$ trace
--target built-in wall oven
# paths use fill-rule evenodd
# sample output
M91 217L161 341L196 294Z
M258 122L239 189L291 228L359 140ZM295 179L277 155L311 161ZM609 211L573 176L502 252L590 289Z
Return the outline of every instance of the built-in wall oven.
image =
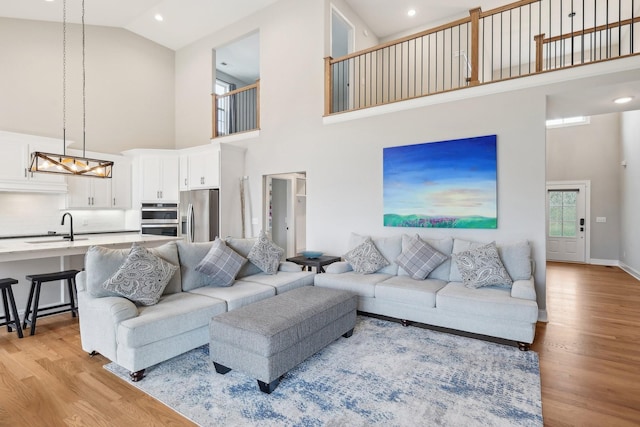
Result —
M141 233L145 234L169 236L178 236L180 224L179 217L179 209L177 203L143 203L141 209Z

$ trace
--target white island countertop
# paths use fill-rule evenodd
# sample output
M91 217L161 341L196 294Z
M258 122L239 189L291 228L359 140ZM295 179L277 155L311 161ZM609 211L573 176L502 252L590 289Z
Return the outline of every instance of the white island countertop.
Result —
M64 239L60 236L0 239L0 262L16 261L52 257L85 254L90 246L102 246L114 249L127 248L134 243L139 243L144 246L153 247L167 242L181 239L180 237L149 235L142 235L138 233L106 233L102 234L88 234L76 235L73 242Z

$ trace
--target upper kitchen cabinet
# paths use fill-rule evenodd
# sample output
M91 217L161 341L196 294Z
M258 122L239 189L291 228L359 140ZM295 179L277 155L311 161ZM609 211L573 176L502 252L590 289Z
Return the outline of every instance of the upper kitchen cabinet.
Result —
M86 153L93 157L114 161L112 179L107 179L88 177L69 176L67 179L68 191L66 199L66 208L71 209L75 208L80 209L92 208L97 209L111 208L124 209L130 209L131 205L131 163L128 158L121 156L110 155L95 153Z
M41 173L33 173L29 172L31 153L37 151L52 153L59 153L63 148L62 140L31 135L0 131L0 146L2 146L2 156L0 156L0 191L40 192L63 193L68 190L64 175Z
M216 146L208 146L205 148L188 154L188 189L206 189L219 188L220 184L220 148Z
M184 154L179 156L179 191L189 191L189 159L188 155Z
M124 152L125 156L130 157L132 161L132 169L134 172L132 175L132 203L137 209L140 203L179 203L179 153L175 150L151 149L135 149Z

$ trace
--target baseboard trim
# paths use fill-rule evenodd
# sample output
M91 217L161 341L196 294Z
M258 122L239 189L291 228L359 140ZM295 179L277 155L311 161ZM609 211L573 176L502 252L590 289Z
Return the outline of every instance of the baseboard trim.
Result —
M600 259L591 258L589 262L589 264L595 265L610 266L619 266L620 262L618 260Z
M621 262L620 261L619 266L620 268L635 278L640 281L640 271L638 271L631 267Z

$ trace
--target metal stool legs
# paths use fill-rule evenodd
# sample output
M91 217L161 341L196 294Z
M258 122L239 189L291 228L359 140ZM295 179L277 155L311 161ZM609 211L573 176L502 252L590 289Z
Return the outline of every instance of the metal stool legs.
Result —
M6 324L8 332L12 332L12 328L15 327L19 338L23 338L23 332L20 324L20 320L16 306L12 289L12 285L18 283L17 279L7 278L5 279L0 279L0 289L1 291L5 316L4 315L5 320L4 324Z
M75 275L80 271L76 270L69 270L61 272L33 275L26 276L26 279L31 281L31 285L23 322L22 328L26 329L28 324L31 326L30 335L34 335L35 333L37 318L40 317L71 311L73 317L77 317L77 307L75 301ZM48 307L42 309L45 313L39 312L39 302L41 287L43 282L59 281L57 280L66 280L68 289L70 302ZM69 307L65 309L51 312L48 311L63 307Z

